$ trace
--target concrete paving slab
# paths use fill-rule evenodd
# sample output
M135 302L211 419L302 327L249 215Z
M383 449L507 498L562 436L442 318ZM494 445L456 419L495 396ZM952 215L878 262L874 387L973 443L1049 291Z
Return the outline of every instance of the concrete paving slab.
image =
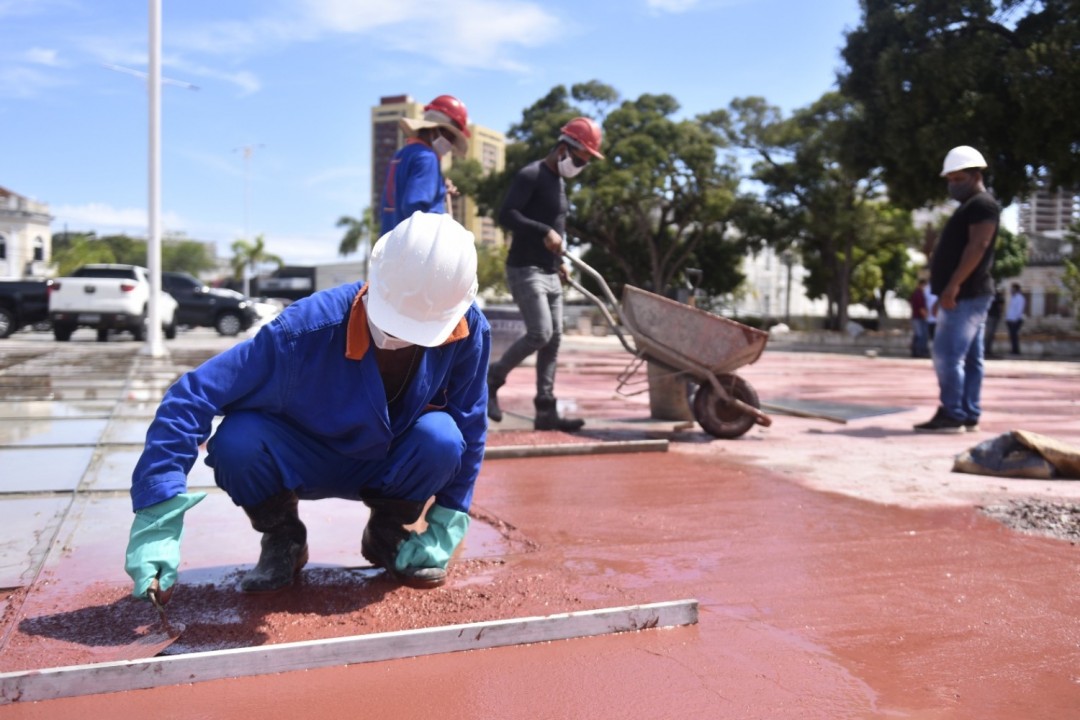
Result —
M30 493L72 491L77 487L95 452L94 446L67 448L0 448L0 495L11 493Z
M90 492L111 491L128 492L131 486L131 476L142 451L141 443L136 447L121 448L106 446L100 447L84 476L79 490ZM188 478L188 487L192 489L216 488L212 470L205 463L206 452L203 448Z
M107 401L85 402L76 404L47 399L43 400L18 400L0 401L0 419L5 420L19 419L50 418L54 419L69 418L88 418L109 417L114 411L116 403Z
M0 447L96 445L109 422L109 419L73 419L49 420L0 420Z
M0 541L0 588L12 588L21 587L32 582L37 569L42 563L64 515L71 503L71 497L67 495L56 496L5 498L0 504L0 527L4 528Z

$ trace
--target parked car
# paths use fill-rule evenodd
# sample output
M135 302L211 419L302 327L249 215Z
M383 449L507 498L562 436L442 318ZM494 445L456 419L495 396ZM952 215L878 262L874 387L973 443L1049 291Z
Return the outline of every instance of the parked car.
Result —
M152 290L148 270L142 266L114 264L90 264L77 269L71 276L54 279L49 298L49 315L56 341L68 341L79 326L96 328L98 342L106 341L110 330L129 330L137 341L145 339L149 302ZM175 339L177 329L176 316L177 302L170 294L158 290L158 304L162 327L166 338Z
M254 301L233 290L221 288L211 288L186 272L162 272L163 288L179 302L177 324L192 327L214 327L220 335L234 336L249 328L258 321L260 316Z
M48 321L49 289L53 281L44 279L28 279L26 280L0 280L0 338L5 338L25 326Z

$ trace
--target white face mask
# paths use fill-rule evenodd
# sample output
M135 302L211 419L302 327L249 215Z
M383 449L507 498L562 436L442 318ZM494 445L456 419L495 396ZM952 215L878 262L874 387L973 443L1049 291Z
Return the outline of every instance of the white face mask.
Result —
M372 323L369 315L367 319L373 343L380 349L389 350L398 350L413 346L414 344L396 337L388 335ZM363 298L364 305L366 310L368 297L365 295Z
M432 148L440 157L444 156L453 150L453 143L441 135L438 135L432 142Z
M558 168L560 175L564 178L572 178L579 174L584 169L585 165L576 165L571 154L568 152L558 163Z

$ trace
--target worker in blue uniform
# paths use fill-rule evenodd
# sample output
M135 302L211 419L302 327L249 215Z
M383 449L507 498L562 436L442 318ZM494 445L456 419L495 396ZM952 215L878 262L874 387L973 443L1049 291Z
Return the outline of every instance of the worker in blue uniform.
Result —
M125 563L137 597L169 592L178 574L183 514L206 495L186 492L186 478L204 441L216 483L246 514L262 538L258 564L240 580L244 592L270 592L290 585L308 559L307 533L298 511L299 501L334 497L362 501L371 510L361 543L361 554L399 583L424 589L444 584L449 559L467 531L469 509L484 450L486 435L487 370L491 327L473 302L477 290L475 237L447 215L417 212L375 243L368 280L322 291L291 305L255 335L185 374L167 391L147 433L145 447L133 473L131 493L135 514ZM417 522L432 497L423 534L402 527ZM224 417L211 437L211 421Z
M395 154L388 165L381 200L381 233L387 233L415 211L434 213L451 212L450 201L459 193L454 184L442 174L442 158L451 153L459 157L466 156L470 136L467 109L461 101L450 95L440 95L425 106L423 118L400 117L399 126L407 141Z

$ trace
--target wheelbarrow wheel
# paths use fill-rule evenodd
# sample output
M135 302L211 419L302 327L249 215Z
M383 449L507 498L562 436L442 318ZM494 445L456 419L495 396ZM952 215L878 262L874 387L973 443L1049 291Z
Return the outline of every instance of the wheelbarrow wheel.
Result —
M755 417L739 409L733 404L720 399L709 383L703 383L694 395L693 409L695 417L705 431L716 438L727 439L735 439L746 433L755 423ZM761 407L757 393L749 383L739 376L732 374L718 375L719 381L729 395L756 408Z

